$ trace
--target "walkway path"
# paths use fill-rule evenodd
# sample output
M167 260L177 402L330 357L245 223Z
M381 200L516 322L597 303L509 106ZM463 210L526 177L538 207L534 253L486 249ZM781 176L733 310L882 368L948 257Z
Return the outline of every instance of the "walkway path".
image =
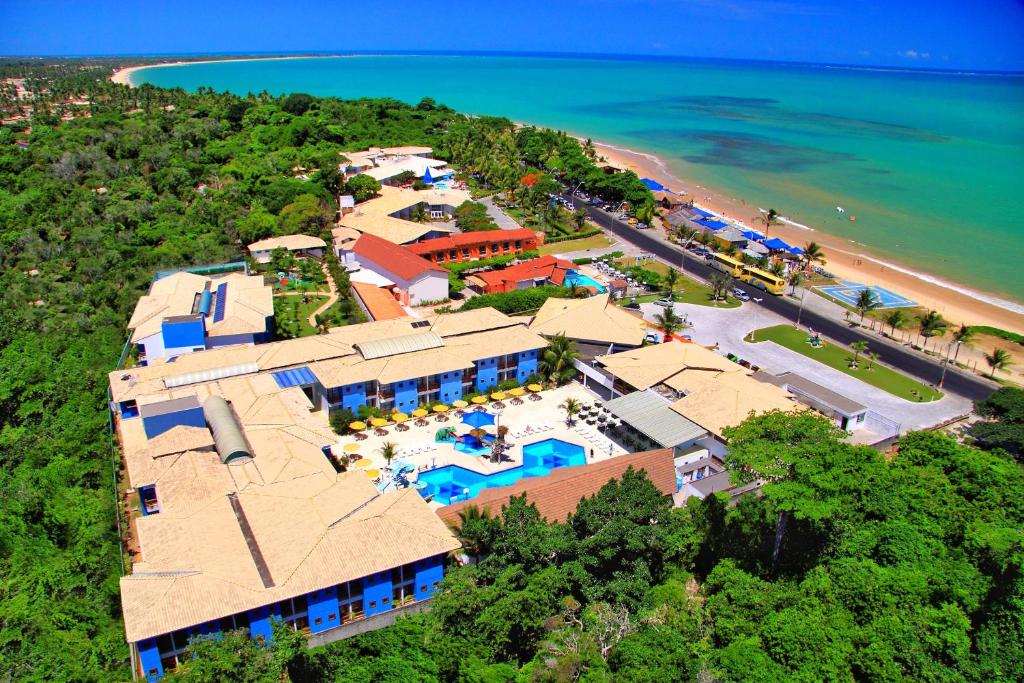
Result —
M734 353L773 374L792 371L865 405L870 409L902 425L904 431L933 426L953 417L970 412L971 401L947 392L942 400L925 403L916 403L904 400L809 358L771 342L749 343L743 339L752 330L790 322L781 316L757 306L746 304L734 309L718 309L705 306L677 303L674 308L678 314L687 318L692 327L683 333L692 335L694 342L706 345L718 343L721 353ZM645 319L651 320L663 309L652 304L642 304Z
M316 316L321 314L330 308L339 298L336 286L325 264L321 263L321 267L325 275L330 294L326 302L317 309L309 316L308 321L313 328L317 328Z
M479 199L479 202L485 206L488 214L499 228L505 230L521 229L522 226L509 216L501 209L493 203L493 195Z

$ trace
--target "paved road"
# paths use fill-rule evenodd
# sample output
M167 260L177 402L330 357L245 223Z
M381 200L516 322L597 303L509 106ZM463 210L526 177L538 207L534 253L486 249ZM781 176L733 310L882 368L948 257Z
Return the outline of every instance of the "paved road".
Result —
M522 227L502 210L493 203L494 194L480 199L479 202L485 206L489 215L498 227L504 230L519 229Z
M847 346L854 341L861 339L871 342L881 361L929 384L937 383L941 374L941 364L937 361L906 349L879 342L877 337L865 334L841 321L827 317L805 307L800 318L802 325L812 327L818 332L840 344ZM702 259L655 237L652 230L644 231L634 229L605 212L590 206L578 199L566 197L577 206L586 206L589 215L598 225L608 230L622 240L633 244L674 265L685 263L684 271L704 279L708 278L712 270ZM985 398L996 390L994 385L978 377L950 369L946 375L944 389L972 400ZM793 322L797 320L799 305L787 298L766 295L759 306Z

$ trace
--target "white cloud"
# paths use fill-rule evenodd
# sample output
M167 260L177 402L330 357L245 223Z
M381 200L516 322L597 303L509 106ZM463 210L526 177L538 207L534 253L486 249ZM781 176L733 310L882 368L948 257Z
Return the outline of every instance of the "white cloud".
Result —
M909 50L898 51L896 55L909 59L918 59L918 51L911 49L907 49Z

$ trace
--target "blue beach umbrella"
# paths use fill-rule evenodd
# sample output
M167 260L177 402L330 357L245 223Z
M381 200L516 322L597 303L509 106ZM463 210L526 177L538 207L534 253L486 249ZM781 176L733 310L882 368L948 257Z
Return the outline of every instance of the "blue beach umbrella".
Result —
M487 425L491 425L495 424L495 416L484 411L474 411L463 416L462 422L476 428L480 428Z
M427 167L424 174L422 179L425 184L432 184L433 180L429 167Z

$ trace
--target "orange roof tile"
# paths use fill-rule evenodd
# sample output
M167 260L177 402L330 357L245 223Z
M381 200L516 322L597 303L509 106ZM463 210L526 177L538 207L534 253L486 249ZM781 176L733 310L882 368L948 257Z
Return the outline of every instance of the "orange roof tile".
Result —
M476 276L483 280L489 287L495 287L507 282L517 282L529 279L535 279L546 278L557 284L561 285L564 281L565 271L575 268L574 264L570 262L551 255L547 255L499 270L477 273Z
M596 463L558 469L546 476L523 479L511 486L485 489L475 498L437 509L438 515L447 522L456 522L460 511L472 506L491 509L492 514L500 513L501 508L509 503L511 498L525 494L528 502L535 505L543 518L551 522L564 522L574 512L582 499L594 495L612 479L620 479L630 466L635 470L644 470L649 478L664 495L670 495L676 492L676 475L674 467L672 449L660 449L620 456Z
M395 298L385 289L366 283L353 282L352 287L374 321L393 319L407 316L408 314Z
M537 239L537 233L532 230L523 228L524 229L476 231L456 234L447 237L435 238L408 245L406 248L416 254L425 254L440 250L496 242L532 239Z
M411 280L424 273L433 272L448 273L445 269L418 256L405 248L369 233L363 233L354 245L353 250L357 256L367 259L394 274L406 280Z

